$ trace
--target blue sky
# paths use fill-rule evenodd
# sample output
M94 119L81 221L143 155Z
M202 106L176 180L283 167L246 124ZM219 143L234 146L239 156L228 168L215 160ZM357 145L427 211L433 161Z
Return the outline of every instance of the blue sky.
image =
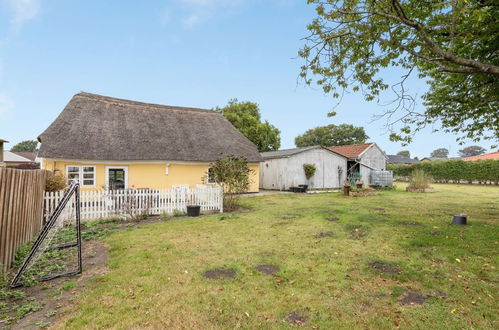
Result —
M336 109L338 115L330 119L326 115L337 102L317 88L305 86L298 78L299 69L303 62L297 56L297 51L303 44L302 38L307 35L306 25L314 18L314 7L306 5L306 0L159 0L140 1L124 0L117 1L23 0L0 0L0 138L11 141L7 148L22 140L34 139L53 121L73 95L82 91L153 103L208 108L225 105L230 98L254 101L260 105L262 117L281 129L282 148L293 147L295 136L310 128L321 125L347 123L365 127L369 136L389 154L408 148L414 156L424 157L438 147L448 147L454 156L460 148L452 134L432 133L429 129L416 136L415 141L407 147L389 141L382 121L372 121L372 116L383 111L382 106L364 101L360 94L348 94ZM423 94L427 86L414 78L409 87L417 95ZM391 80L399 76L395 70L386 73ZM491 143L479 143L488 149Z

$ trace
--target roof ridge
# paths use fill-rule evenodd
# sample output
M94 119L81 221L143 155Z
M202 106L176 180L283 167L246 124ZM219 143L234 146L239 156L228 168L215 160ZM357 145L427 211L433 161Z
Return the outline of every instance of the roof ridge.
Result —
M73 96L76 97L83 97L100 101L119 104L140 106L149 107L160 109L164 109L180 111L192 111L203 112L213 114L218 114L214 111L209 109L196 108L192 107L186 107L166 105L154 103L150 103L126 99L118 98L97 94L84 92L81 92Z
M320 145L315 145L313 146L299 147L283 149L269 151L263 152L262 153L280 152L285 151L295 150L304 149L308 148L309 149L320 147Z

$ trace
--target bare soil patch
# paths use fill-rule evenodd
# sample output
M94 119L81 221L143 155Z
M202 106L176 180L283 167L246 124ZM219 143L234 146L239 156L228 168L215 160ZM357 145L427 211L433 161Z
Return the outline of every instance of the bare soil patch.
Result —
M307 316L300 314L296 312L291 312L293 313L288 314L286 318L285 319L286 322L291 324L301 326L305 324L307 322L308 318Z
M346 230L350 233L349 237L352 239L361 239L367 236L367 227L360 225L348 225L347 227L346 225Z
M340 220L338 217L326 217L325 219L328 221L332 222L336 222Z
M433 236L442 236L443 234L442 232L438 231L435 231L428 233Z
M320 232L314 235L315 238L319 238L332 237L334 236L334 233L330 231L326 232Z
M271 264L263 264L256 267L256 270L266 275L274 275L280 271L279 267L276 266Z
M423 304L427 300L426 296L416 291L406 291L400 300L401 305L419 305Z
M289 215L284 215L280 218L283 220L289 220L294 219L299 217L301 215L293 214L287 214Z
M15 329L38 329L43 324L48 326L53 324L59 320L65 312L65 309L84 287L89 280L95 277L106 273L107 269L105 265L108 258L108 253L106 245L100 241L92 241L90 242L84 242L82 247L83 273L78 276L73 276L63 277L40 283L34 286L18 289L26 292L26 297L40 305L40 309L30 313L16 322L8 325ZM64 282L76 282L75 287L69 290L62 289ZM16 304L20 305L25 302L19 300Z
M379 261L376 261L369 263L369 267L375 270L380 273L387 274L395 275L397 274L401 274L401 269L396 265Z
M208 270L204 273L204 277L208 279L232 279L236 277L236 272L234 269L230 268L213 268L215 269Z

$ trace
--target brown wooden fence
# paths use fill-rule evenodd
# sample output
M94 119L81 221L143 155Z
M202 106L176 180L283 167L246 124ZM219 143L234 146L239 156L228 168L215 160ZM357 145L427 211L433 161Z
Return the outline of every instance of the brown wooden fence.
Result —
M0 272L5 271L9 268L14 257L17 249L38 234L42 227L43 211L43 206L45 183L51 172L44 170L22 170L7 168L0 168Z

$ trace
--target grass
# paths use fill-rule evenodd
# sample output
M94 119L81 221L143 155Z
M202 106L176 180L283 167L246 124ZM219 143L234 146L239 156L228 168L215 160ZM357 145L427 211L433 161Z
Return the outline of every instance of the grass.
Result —
M435 185L433 194L404 193L405 185L400 185L399 190L383 191L371 197L354 198L332 193L306 195L288 194L245 198L241 201L250 212L152 224L114 233L105 239L110 249L109 272L90 281L71 309L76 310L58 325L65 328L278 328L294 327L285 320L300 319L309 328L425 328L430 326L441 329L482 328L497 328L498 254L499 187ZM232 279L206 279L202 274L213 268L234 269L236 276ZM469 226L449 226L452 215L462 213L469 215ZM255 268L262 264L278 266L279 272L273 276L259 273ZM404 298L413 295L426 298L424 304L403 304ZM326 232L335 234L317 238L317 234Z

